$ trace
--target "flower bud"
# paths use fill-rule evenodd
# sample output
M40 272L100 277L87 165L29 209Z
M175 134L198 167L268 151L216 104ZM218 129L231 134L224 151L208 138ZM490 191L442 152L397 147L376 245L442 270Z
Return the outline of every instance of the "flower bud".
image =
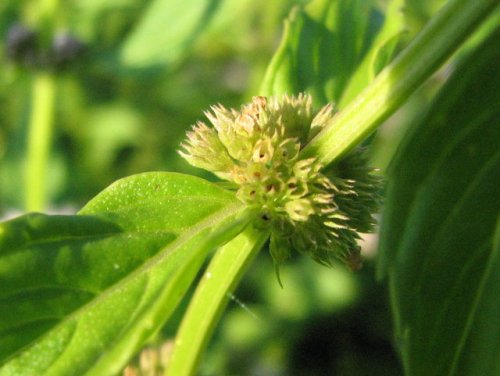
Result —
M187 132L187 142L181 145L185 151L179 151L180 155L184 158L191 164L196 167L202 168L211 171L217 175L226 178L234 164L220 140L215 130L207 127L204 123L198 122L191 132Z
M61 68L66 66L80 58L85 51L86 45L81 41L74 36L68 33L59 33L54 36L52 47L52 56L53 62L57 67Z
M37 44L37 34L36 32L21 24L16 23L10 27L7 33L5 44L6 48L6 54L9 59L22 65L32 67L38 65L37 52L38 47Z

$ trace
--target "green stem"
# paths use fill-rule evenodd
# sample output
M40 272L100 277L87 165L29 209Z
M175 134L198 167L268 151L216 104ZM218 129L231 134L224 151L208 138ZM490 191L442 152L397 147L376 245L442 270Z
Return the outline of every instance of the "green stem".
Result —
M493 12L498 4L497 0L450 0L431 20L408 47L387 67L376 78L365 90L336 116L333 121L306 146L301 153L301 157L317 157L324 165L328 165L346 153L360 143L386 119L427 79L434 73L437 69L486 18Z
M228 301L229 295L233 290L242 277L247 268L268 237L268 232L257 230L249 225L246 230L217 251L198 286L178 331L172 356L168 364L167 375L174 376L186 376L194 374L201 354L205 348L219 318Z
M33 74L32 85L32 94L27 146L27 159L25 171L25 210L30 211L41 211L46 206L46 201L48 161L50 152L54 118L56 83L55 75L46 71L38 71ZM37 27L40 34L41 44L44 49L49 48L53 36L59 0L41 0L37 6Z
M25 202L26 210L31 211L38 211L43 209L46 203L46 184L47 170L54 116L54 111L56 84L55 79L50 72L37 72L33 78L32 102L29 126L27 159L25 185L26 183Z

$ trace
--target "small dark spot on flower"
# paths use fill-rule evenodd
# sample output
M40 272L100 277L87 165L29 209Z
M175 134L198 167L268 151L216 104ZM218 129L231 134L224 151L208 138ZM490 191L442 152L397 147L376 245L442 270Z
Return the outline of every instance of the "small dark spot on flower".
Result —
M297 188L297 184L293 183L289 183L288 186L288 188L293 189Z
M254 177L259 178L261 177L261 173L259 172L255 172L253 173Z
M275 184L270 184L266 186L266 190L269 192L276 189L274 185Z
M251 190L249 194L251 195L249 196L254 196L256 193L255 189L254 191L253 189L252 192Z
M265 221L269 221L271 218L269 214L266 213L262 215L261 218Z

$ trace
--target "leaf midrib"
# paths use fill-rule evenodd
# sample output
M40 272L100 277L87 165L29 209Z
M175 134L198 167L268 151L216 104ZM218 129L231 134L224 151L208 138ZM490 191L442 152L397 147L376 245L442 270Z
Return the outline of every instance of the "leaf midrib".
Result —
M126 285L131 281L141 275L146 274L149 269L169 256L174 257L176 253L176 249L178 249L191 238L204 230L209 228L214 224L234 214L243 209L243 205L240 202L224 207L193 226L183 234L174 239L150 259L146 261L133 271L105 289L93 299L83 305L68 315L46 333L24 346L9 358L14 359L23 350L31 347L38 342L51 335L52 332L64 327L73 321L78 325L78 317L85 313L85 311L98 304L116 291ZM60 357L64 355L64 351L54 359L55 363ZM129 316L132 320L136 310ZM142 305L137 304L136 309ZM75 329L72 335L74 335Z

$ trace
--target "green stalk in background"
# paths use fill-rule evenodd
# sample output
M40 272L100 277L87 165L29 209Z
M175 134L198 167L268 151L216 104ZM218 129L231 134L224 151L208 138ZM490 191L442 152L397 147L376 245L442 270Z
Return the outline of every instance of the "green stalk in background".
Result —
M47 200L46 197L47 169L51 143L54 118L54 113L56 89L55 77L49 72L40 71L34 74L32 86L32 101L30 118L29 123L28 146L25 182L25 207L27 211L38 211L43 210Z
M166 374L170 376L185 376L194 374L201 355L206 347L210 337L228 301L230 293L234 290L257 253L261 249L269 234L265 231L258 230L250 226L239 235L226 245L219 249L211 261L199 284L193 297L176 336L174 349Z
M47 201L47 179L48 161L50 154L54 117L56 90L56 80L54 74L44 67L32 74L32 87L31 110L29 121L27 149L27 158L25 172L25 210L30 211L40 211L45 208ZM38 4L37 26L40 36L42 49L50 48L54 32L58 7L58 0L43 0Z
M462 43L495 9L498 5L497 0L450 0L429 22L408 47L387 67L378 75L374 82L370 85L336 116L333 121L321 132L302 150L301 157L317 157L323 165L327 165L344 155L361 142L385 120L398 109L411 94L431 76Z

